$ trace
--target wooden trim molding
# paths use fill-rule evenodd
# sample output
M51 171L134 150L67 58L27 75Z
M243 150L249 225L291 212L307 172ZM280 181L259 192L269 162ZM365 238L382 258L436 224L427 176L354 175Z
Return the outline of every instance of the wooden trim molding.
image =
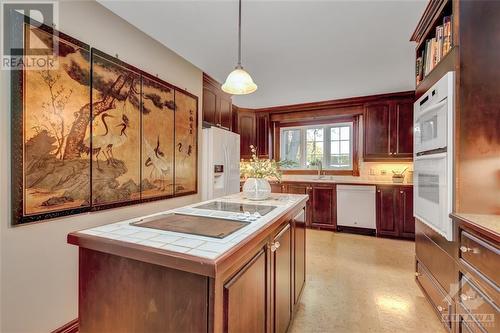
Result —
M78 318L75 319L58 328L51 332L52 333L77 333L79 328L78 319Z
M389 93L365 96L354 97L339 99L297 104L278 106L255 109L253 110L257 112L269 112L273 114L287 112L296 112L309 111L326 110L342 108L348 109L357 106L362 106L366 103L388 98L413 96L415 91L404 91L402 92Z

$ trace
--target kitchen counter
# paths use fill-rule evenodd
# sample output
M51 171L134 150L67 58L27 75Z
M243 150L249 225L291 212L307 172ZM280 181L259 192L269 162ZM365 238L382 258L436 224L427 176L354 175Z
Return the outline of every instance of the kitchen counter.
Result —
M341 176L330 176L326 175L319 179L315 176L304 175L296 176L285 175L282 179L282 183L325 183L343 185L368 185L405 186L413 186L413 183L403 182L405 183L395 183L390 180L382 180L361 178L357 177ZM275 181L271 181L271 183L280 183ZM245 180L241 180L242 185Z
M471 228L482 234L486 234L491 238L497 240L495 241L500 241L500 215L486 214L478 214L456 213L452 213L451 216L459 219Z
M157 260L158 255L174 257L197 264L201 270L192 268L193 272L213 275L217 263L222 256L233 252L237 248L246 243L259 233L263 229L268 227L292 210L307 201L307 195L289 194L272 194L270 199L262 201L253 201L243 198L242 193L228 196L186 206L150 215L101 226L72 233L68 235L68 243L101 251L104 244L116 249L111 253L123 255L123 251L117 251L120 249L135 252L151 253L151 260L160 265L166 264L165 259ZM177 232L159 230L142 227L130 224L148 218L175 213L203 216L222 217L220 211L192 208L213 201L217 201L246 204L255 204L277 206L272 211L241 229L222 239ZM228 214L229 218L236 219L236 213Z
M305 249L306 230L305 225L305 207L309 196L297 194L273 194L269 200L255 202L244 199L240 193L139 218L132 219L68 234L68 243L79 246L79 332L186 332L271 331L270 322L278 322L286 328L294 316L293 308L298 304L305 281L306 254ZM276 206L271 211L260 208L262 217L254 216L249 224L223 238L200 236L187 233L152 229L130 224L137 222L141 223L158 222L154 217L174 213L181 231L187 230L185 221L199 230L207 215L218 219L205 226L204 233L209 232L224 219L243 218L242 214L197 208L196 206L215 201L221 201L232 207L236 204L255 204ZM245 321L240 320L243 312ZM217 236L222 237L217 228Z

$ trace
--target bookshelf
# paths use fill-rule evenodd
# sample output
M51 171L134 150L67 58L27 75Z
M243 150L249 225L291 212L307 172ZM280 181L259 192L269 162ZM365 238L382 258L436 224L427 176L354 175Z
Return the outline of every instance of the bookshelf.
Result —
M445 61L456 44L453 37L454 28L453 21L454 17L453 12L453 5L451 0L437 1L431 1L425 11L424 16L411 39L417 42L416 50L415 69L415 78L417 87L438 67L440 63Z

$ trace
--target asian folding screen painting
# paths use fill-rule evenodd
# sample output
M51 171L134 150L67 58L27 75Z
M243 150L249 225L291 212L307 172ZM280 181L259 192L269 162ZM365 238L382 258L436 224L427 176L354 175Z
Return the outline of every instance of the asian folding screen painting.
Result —
M54 43L53 54L57 59L57 67L12 71L12 131L13 223L18 224L83 212L196 193L197 189L197 97L104 53L61 33L55 34L51 28L24 23L24 47L38 44L48 46Z

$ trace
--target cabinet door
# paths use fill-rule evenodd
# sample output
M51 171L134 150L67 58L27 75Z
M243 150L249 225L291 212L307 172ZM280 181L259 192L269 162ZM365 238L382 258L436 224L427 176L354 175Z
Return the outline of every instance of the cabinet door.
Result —
M313 186L312 190L311 217L311 226L316 227L320 227L326 229L336 229L336 191L335 186Z
M292 298L291 279L292 275L291 266L292 253L291 248L291 226L289 222L278 234L274 239L271 246L271 251L273 255L273 269L274 283L273 287L274 293L273 298L274 330L275 333L282 333L286 332L290 323L292 310ZM247 329L247 332L253 332L255 331Z
M241 270L224 285L224 332L266 332L267 292L266 283L267 279L266 272L266 268L268 260L266 249L261 249Z
M271 187L271 192L274 193L286 193L286 185L285 185L281 183L270 183Z
M377 187L376 206L376 231L377 235L386 236L398 236L398 229L394 213L394 204L395 200L394 195L394 189L391 185L387 187Z
M306 269L305 265L306 249L306 224L305 217L307 212L303 211L294 218L294 258L294 305L298 302L300 294L302 290L305 283L305 279Z
M392 157L401 159L405 158L411 159L413 156L413 101L401 101L394 104L391 116L395 121L390 122L393 124L391 128L391 149Z
M205 121L209 123L214 124L218 123L219 121L217 113L217 99L216 92L215 94L212 90L205 88L203 88L203 121Z
M390 158L390 103L382 103L380 104L373 104L365 106L364 115L364 153L363 155L365 160L381 158Z
M238 112L238 132L240 135L240 152L241 158L247 159L251 158L251 154L250 145L256 145L255 138L255 114L250 112Z
M226 98L222 95L219 99L219 104L220 124L221 126L229 130L233 129L232 128L232 102L230 98Z
M269 114L265 113L257 112L256 117L256 135L257 151L259 156L263 158L269 158Z
M413 214L413 187L401 187L396 190L397 191L396 210L396 217L398 221L399 236L402 237L415 239L415 220Z

